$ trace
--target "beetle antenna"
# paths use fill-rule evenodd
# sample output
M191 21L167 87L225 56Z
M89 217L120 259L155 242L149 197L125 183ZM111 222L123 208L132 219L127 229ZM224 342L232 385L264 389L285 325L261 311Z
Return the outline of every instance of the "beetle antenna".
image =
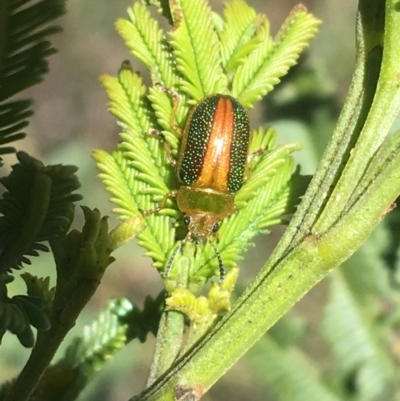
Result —
M222 259L215 245L210 241L210 244L214 250L216 254L218 261L220 277L220 282L221 284L224 280L225 276L225 270L223 264Z
M182 247L184 243L186 240L186 238L184 238L178 245L174 250L170 258L169 259L164 271L164 277L166 277L168 276L173 262L178 252Z
M187 238L184 238L178 245L174 250L170 258L169 259L164 271L164 277L168 277L170 271L172 266L172 264L177 254L181 249L184 243L185 241L186 243ZM219 252L216 247L212 242L209 242L214 251L215 251L218 262L220 278L220 283L224 282L225 276L225 269L223 265L222 259Z

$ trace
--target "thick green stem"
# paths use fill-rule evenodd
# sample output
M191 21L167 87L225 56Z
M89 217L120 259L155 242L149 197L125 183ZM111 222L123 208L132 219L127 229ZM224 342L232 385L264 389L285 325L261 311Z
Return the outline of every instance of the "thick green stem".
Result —
M146 388L152 384L163 374L171 367L173 363L177 358L182 348L183 335L185 323L183 314L176 311L164 311L160 320L156 341L155 349L148 379L146 384ZM179 281L173 283L177 287L187 287L188 272L190 267L190 259L187 257L182 257L177 264L177 268L181 273L178 277Z
M398 62L400 54L400 12L396 11L394 1L387 1L386 8L386 22L384 32L384 49L379 78L374 98L366 120L356 145L352 150L349 160L318 222L313 229L315 234L323 232L330 227L351 204L350 199L352 195L357 189L372 158L382 144L400 109L400 67Z
M160 321L158 330L155 350L149 376L146 384L146 388L155 382L155 380L161 376L173 363L177 358L181 349L182 343L182 338L184 327L184 316L182 313L174 311L168 311L163 313Z
M45 371L51 362L56 352L69 330L65 330L62 326L53 326L47 333L39 338L33 349L29 359L18 377L10 394L6 397L5 401L22 401L28 399L38 384Z

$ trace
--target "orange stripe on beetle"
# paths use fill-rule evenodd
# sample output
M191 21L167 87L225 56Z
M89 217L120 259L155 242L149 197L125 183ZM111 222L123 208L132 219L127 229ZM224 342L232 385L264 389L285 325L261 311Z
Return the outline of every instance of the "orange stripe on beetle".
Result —
M230 135L234 127L234 117L232 104L229 99L225 97L221 97L217 103L211 128L209 138L205 152L202 169L194 186L202 188L211 188L223 192L229 192L228 187L228 178L230 166L230 157L232 142L232 135Z

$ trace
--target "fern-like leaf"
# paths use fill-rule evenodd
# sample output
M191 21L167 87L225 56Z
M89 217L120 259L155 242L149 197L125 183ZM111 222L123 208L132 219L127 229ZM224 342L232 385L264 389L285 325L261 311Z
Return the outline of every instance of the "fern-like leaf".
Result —
M222 64L227 72L233 71L254 48L259 42L258 37L253 37L256 29L257 13L242 0L237 0L225 4L224 13L225 19L222 32L218 35L221 43L221 50Z
M73 377L60 392L58 400L67 401L75 400L78 395L94 377L96 373L102 369L108 360L112 358L120 349L126 345L127 340L126 333L127 327L121 320L132 308L132 304L126 300L114 300L110 301L106 308L101 312L96 320L89 325L85 326L82 336L75 337L65 352L65 356L55 365L49 368L48 372L62 370L67 371L73 367L74 373ZM47 384L42 382L41 386ZM40 385L37 391L40 392ZM51 375L47 374L50 379Z
M274 394L281 401L339 401L344 399L339 395L334 393L324 381L321 371L302 353L292 347L281 347L267 334L249 353L250 363L257 367L255 370L266 391Z
M41 278L33 275L27 272L20 275L24 281L27 288L27 294L33 297L37 297L43 300L47 303L45 310L48 310L52 304L54 297L55 287L50 287L50 277Z
M42 81L44 75L48 69L47 58L56 51L46 37L60 31L60 27L52 26L46 26L49 22L63 14L65 0L57 0L25 1L11 0L3 3L3 7L0 8L0 63L0 145L10 143L25 137L21 130L28 125L26 119L33 113L30 109L31 102L25 100L8 102L4 100L25 89ZM10 153L16 150L11 147L1 147L0 154Z
M172 3L171 9L174 20L174 30L170 32L171 44L174 49L178 69L184 78L180 84L181 90L195 100L199 100L207 95L215 93L222 93L226 91L227 81L221 67L220 49L217 35L215 31L210 8L205 0L189 1L191 0L177 0Z
M315 36L320 21L311 15L307 13L303 6L297 6L291 13L280 30L275 40L269 35L269 25L266 19L263 21L256 34L260 36L260 43L255 49L238 68L233 78L232 91L234 96L238 98L245 107L250 107L268 93L279 82L281 77L286 74L289 68L295 64L301 52L308 46L308 42Z
M348 284L340 271L336 271L331 274L330 298L326 307L323 325L325 335L332 348L333 354L342 373L345 384L350 378L355 384L356 390L361 400L374 400L381 399L387 387L392 385L395 380L394 376L395 369L387 354L383 352L378 331L374 322L374 312L365 306L360 304L356 294Z
M29 399L33 401L45 399L49 400L70 401L75 400L84 387L92 380L95 375L126 343L126 336L127 324L121 320L132 308L131 303L125 299L120 300L112 300L94 322L84 327L82 336L75 337L67 348L63 357L58 362L47 369L37 387ZM2 392L6 395L12 382L3 385ZM2 394L0 391L0 400Z
M45 330L49 329L49 321L46 312L46 303L41 297L29 295L19 295L9 298L7 294L7 284L13 281L13 277L6 275L0 275L0 339L6 331L9 331L17 336L21 344L26 347L32 347L34 344L34 335L31 326L35 327L38 330Z
M132 7L128 11L131 21L121 19L117 21L116 26L118 31L125 41L127 46L136 57L144 63L149 70L155 82L159 82L168 87L173 87L177 84L178 78L173 67L173 62L171 58L171 50L162 30L159 27L157 21L152 18L145 5L138 2Z
M68 229L72 221L74 210L74 203L83 197L73 193L80 185L75 174L76 167L59 165L51 166L44 166L41 162L30 157L21 151L17 156L20 163L14 166L12 173L8 176L0 179L7 191L0 201L0 211L3 215L0 219L0 234L3 244L3 249L0 259L0 272L4 272L11 268L21 267L23 263L30 263L29 256L37 256L39 251L44 251L48 248L41 243L64 234Z
M117 79L105 76L102 80L110 99L110 110L125 126L127 132L122 134L123 141L118 150L111 155L101 151L95 151L94 156L102 173L100 175L108 190L114 196L112 200L119 207L114 211L125 219L134 216L140 215L140 210L147 210L153 208L153 198L162 199L168 192L168 187L161 177L165 175L165 169L161 166L165 160L160 154L160 143L158 139L145 136L151 127L157 126L156 122L152 121L149 115L149 104L144 95L145 89L142 85L141 80L131 69L129 65L125 63L121 69ZM147 221L147 227L138 237L139 241L148 251L147 255L153 258L156 266L161 266L165 259L166 250L172 244L173 238L168 227L168 218L164 216L151 216Z
M148 295L145 299L143 308L141 310L136 307L132 308L126 315L120 316L121 322L127 324L127 329L126 334L128 341L132 340L137 338L140 342L146 342L146 336L150 333L156 336L159 325L159 321L164 308L166 292L162 291L154 298Z

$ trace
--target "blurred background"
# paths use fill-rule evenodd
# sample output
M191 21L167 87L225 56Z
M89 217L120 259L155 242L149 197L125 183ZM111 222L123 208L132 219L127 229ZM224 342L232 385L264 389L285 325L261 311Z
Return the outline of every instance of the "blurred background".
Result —
M56 23L64 28L63 34L55 35L52 40L59 53L50 58L50 72L43 83L24 93L24 97L32 97L35 102L35 112L27 131L28 137L16 146L45 162L79 165L78 175L82 184L83 204L101 209L102 214L110 215L110 227L118 223L111 212L112 206L100 181L91 153L96 147L111 151L118 142L119 129L114 118L107 112L107 99L98 79L101 74L116 75L123 60L129 59L149 82L141 64L132 58L114 28L116 18L127 18L126 8L133 3L127 0L99 1L68 0L67 14ZM303 4L323 22L318 35L301 61L265 101L250 113L252 127L271 124L278 132L279 142L302 142L305 148L295 156L304 174L312 174L331 135L346 94L355 60L355 22L357 2L341 0L306 0ZM274 330L257 344L251 352L243 358L213 387L203 400L312 400L311 395L296 399L284 391L279 377L270 374L279 370L272 362L278 362L280 358L290 358L299 371L310 368L316 377L327 374L334 368L327 341L321 333L321 321L328 305L332 282L332 277L314 288ZM111 297L127 297L140 307L147 295L156 296L162 288L162 282L149 260L142 257L143 251L133 241L116 252L117 261L107 270L104 280L67 340L81 333L84 326L93 320ZM80 400L124 400L141 390L145 382L154 346L154 339L150 334L145 344L134 341L102 370L81 396ZM278 227L273 230L273 235L259 237L242 262L238 289L239 293L254 277L265 261L285 228ZM12 378L18 373L28 357L28 351L21 348L16 338L8 333L0 349L0 382ZM249 4L269 17L273 36L292 8L298 3L294 0L247 0ZM34 261L34 267L27 269L34 275L52 275L53 261L48 254ZM366 269L365 260L374 261L373 245L364 249L359 267ZM336 399L374 399L370 398L351 398L351 390L356 384L348 376L348 389L350 396ZM10 291L22 292L23 283L16 279ZM210 2L215 11L222 12L222 1ZM379 243L386 235L383 229L375 234ZM77 227L82 225L81 211L77 210ZM10 155L5 162L12 165L16 160ZM386 280L381 274L372 276L378 280ZM335 399L321 397L316 399Z

